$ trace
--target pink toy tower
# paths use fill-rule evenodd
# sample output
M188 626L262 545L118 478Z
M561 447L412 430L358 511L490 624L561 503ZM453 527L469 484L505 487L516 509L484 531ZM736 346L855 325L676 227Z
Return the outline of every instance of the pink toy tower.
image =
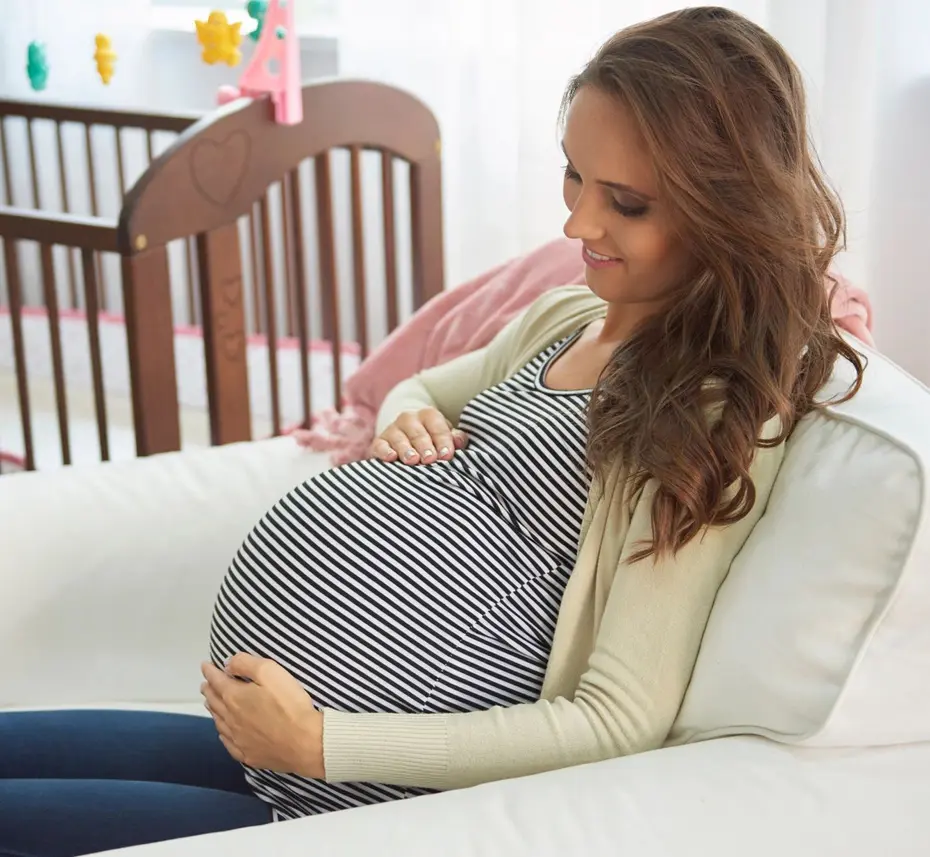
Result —
M256 98L270 94L274 109L275 122L292 125L299 124L303 119L299 45L294 22L294 5L298 0L270 0L265 16L261 34L252 59L240 78L238 87L222 86L218 95L219 104L224 104L241 97ZM277 67L272 70L272 63Z

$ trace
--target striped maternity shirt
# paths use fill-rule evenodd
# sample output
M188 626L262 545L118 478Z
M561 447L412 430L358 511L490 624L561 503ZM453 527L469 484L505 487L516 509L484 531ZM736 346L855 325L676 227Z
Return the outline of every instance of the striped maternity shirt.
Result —
M545 387L546 368L579 334L547 349L512 377L475 397L464 409L458 426L469 435L470 445L451 460L416 466L368 460L327 471L293 489L262 518L237 552L217 598L211 630L211 655L218 665L239 650L274 659L295 676L320 705L351 712L463 712L535 701L539 696L562 594L575 560L590 480L585 458L586 414L590 391L558 391ZM272 805L276 818L291 818L422 794L426 791L371 783L328 783L247 767L246 776L258 796Z

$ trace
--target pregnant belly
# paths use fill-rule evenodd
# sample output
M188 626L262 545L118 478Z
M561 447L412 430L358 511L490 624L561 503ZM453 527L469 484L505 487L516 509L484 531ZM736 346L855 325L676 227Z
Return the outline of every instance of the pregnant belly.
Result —
M217 598L211 629L211 654L218 664L239 650L275 659L296 677L321 705L352 711L466 710L536 697L544 670L566 573L522 537L491 503L478 501L472 488L430 469L367 462L327 472L293 490L271 509L248 536L232 562ZM450 671L497 672L499 685L500 664L506 661L509 687L492 695L479 686L465 694L437 695L437 684L450 680ZM491 652L475 664L466 655L473 649ZM514 697L514 681L521 687Z

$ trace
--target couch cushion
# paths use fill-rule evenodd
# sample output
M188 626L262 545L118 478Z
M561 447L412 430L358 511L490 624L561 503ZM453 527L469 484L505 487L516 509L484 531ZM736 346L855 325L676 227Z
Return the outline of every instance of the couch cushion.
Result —
M930 392L887 359L871 351L863 388L851 401L805 418L789 441L787 455L765 513L733 565L712 612L689 689L670 739L674 743L738 733L762 734L780 741L827 746L864 746L930 740L930 527L925 470L930 462ZM844 363L824 392L829 398L846 388L852 375Z

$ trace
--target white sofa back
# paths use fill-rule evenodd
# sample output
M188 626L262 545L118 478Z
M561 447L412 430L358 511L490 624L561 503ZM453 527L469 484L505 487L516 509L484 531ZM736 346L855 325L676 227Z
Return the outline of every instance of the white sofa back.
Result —
M927 468L930 463L930 392L887 359L871 351L862 389L851 401L807 417L793 435L766 512L736 560L717 597L688 692L673 730L671 743L746 733L760 734L784 742L824 746L883 745L930 740L930 515L927 508ZM823 395L828 399L846 389L853 375L844 362Z
M232 556L264 511L295 485L326 468L328 457L299 448L290 437L87 466L78 466L0 478L0 650L9 656L0 671L0 707L137 704L159 708L190 705L202 713L199 666L209 653L209 625L216 594Z

